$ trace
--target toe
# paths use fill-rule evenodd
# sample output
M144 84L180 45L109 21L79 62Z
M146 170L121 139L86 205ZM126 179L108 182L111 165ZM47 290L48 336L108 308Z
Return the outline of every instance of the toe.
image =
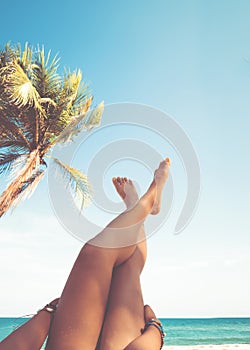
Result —
M171 165L171 161L169 157L167 157L165 161L169 167Z

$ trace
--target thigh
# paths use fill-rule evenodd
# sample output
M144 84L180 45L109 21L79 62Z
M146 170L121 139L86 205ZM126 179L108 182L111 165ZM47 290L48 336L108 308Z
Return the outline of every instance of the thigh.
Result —
M52 324L46 350L67 350L71 349L78 350L91 350L95 349L96 345L103 322L106 306L112 276L113 266L116 258L115 253L106 249L93 247L87 244L80 253L74 265L64 289Z
M140 282L140 274L144 264L146 256L146 243L142 242L137 248L132 256L123 264L114 270L110 291L108 306L106 314L100 341L99 342L99 350L119 350L123 349L133 340L141 334L141 330L144 326L144 305Z

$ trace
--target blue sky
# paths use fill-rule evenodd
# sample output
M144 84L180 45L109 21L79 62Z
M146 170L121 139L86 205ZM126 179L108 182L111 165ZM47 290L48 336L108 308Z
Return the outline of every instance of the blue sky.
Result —
M51 1L21 3L14 0L11 7L5 1L1 6L1 47L8 41L44 45L54 53L60 52L62 66L81 69L89 82L97 103L104 99L105 104L128 101L149 105L167 112L177 121L190 137L200 160L202 188L198 209L191 223L180 236L173 236L172 232L184 198L185 176L178 157L169 145L168 151L173 159L172 175L175 185L175 200L169 220L160 231L149 240L149 253L148 262L142 277L145 302L151 303L160 317L229 316L250 316L249 296L250 290L250 260L249 256L250 240L249 204L250 200L249 131L250 49L250 2L241 0L181 1L94 1L90 2L74 0L66 3ZM5 288L1 290L0 315L17 315L31 312L59 294L81 245L64 230L57 221L50 206L45 179L33 197L16 209L12 215L8 214L0 221L1 243L0 265L2 284ZM142 141L145 134L139 129L137 137ZM148 178L146 172L141 187L145 188ZM127 165L130 176L137 176ZM163 147L159 153L166 153ZM112 176L112 168L107 175Z

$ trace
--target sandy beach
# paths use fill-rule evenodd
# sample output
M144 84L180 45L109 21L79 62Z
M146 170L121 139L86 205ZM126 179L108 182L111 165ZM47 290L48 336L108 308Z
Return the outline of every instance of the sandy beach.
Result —
M197 349L206 350L250 350L250 344L225 344L223 345L204 345L186 346L165 346L164 345L163 350L199 350Z

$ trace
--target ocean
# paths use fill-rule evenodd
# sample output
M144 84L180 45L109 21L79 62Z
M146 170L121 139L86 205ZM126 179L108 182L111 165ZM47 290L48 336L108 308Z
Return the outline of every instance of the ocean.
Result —
M186 345L203 345L210 344L214 345L219 344L250 344L250 318L220 318L198 319L184 319L162 318L161 320L164 330L167 334L165 341L165 345L177 346ZM27 321L27 318L0 318L0 341L4 338L18 326Z
M167 334L165 341L165 345L185 345L226 344L250 344L250 318L218 318L196 319L165 319L161 319L164 330Z

